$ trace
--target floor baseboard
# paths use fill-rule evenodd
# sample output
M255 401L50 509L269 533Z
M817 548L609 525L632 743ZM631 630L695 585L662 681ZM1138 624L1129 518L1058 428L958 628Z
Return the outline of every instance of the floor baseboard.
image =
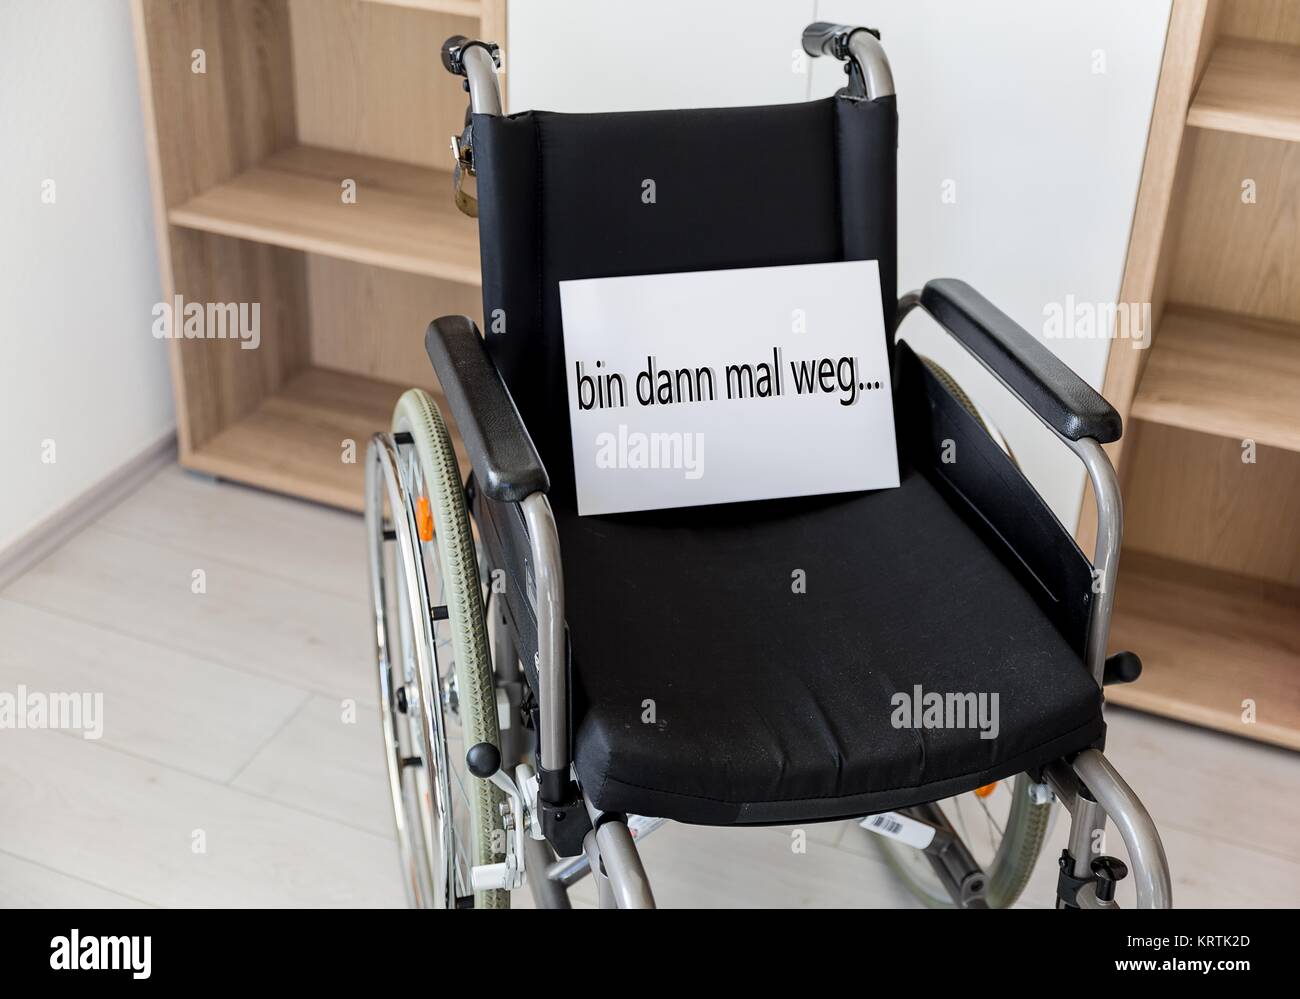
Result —
M0 552L0 590L64 544L82 527L90 524L131 494L163 467L176 459L177 442L175 431L170 431L92 485L37 524ZM79 526L69 531L69 524Z

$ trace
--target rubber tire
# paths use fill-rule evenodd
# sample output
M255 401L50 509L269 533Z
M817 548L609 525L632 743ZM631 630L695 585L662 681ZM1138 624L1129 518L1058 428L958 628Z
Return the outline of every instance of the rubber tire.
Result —
M410 389L401 396L394 410L393 431L410 433L424 477L431 510L455 659L460 724L465 749L484 741L500 748L495 690L475 548L459 467L449 432L433 397L422 389ZM504 855L492 847L493 830L504 830L500 810L505 795L492 783L473 777L463 770L473 804L470 817L471 862L474 866L502 862ZM511 892L505 890L475 892L475 909L509 909Z

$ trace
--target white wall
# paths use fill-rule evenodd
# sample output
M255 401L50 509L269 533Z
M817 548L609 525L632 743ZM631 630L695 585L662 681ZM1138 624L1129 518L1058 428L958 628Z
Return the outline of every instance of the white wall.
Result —
M1119 288L1170 7L1169 0L979 0L654 0L510 0L508 52L510 108L592 111L784 102L831 94L844 79L839 65L816 59L805 74L794 59L802 26L814 19L880 27L896 80L900 113L900 291L941 275L964 278L1037 336L1048 302L1114 302ZM908 340L952 372L1001 428L1023 467L1064 523L1074 526L1084 473L1067 450L922 315L903 326ZM1053 339L1047 344L1091 384L1101 387L1109 341ZM955 181L956 203L944 203L941 194L945 180ZM1106 71L1093 72L1100 50ZM772 155L797 155L797 150L774 150Z
M4 199L0 232L0 550L166 434L173 423L165 344L152 338L150 307L161 297L128 4L79 0L5 0L0 5L0 199ZM43 441L55 441L55 463L42 462ZM54 180L55 203L42 203L43 183Z

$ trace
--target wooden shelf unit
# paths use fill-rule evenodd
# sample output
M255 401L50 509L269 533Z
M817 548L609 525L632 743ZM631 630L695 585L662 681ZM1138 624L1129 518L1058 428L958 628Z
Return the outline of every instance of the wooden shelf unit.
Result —
M1175 0L1121 292L1122 302L1151 305L1150 348L1137 350L1133 341L1113 339L1103 391L1126 421L1124 439L1107 448L1119 472L1125 503L1125 545L1122 557L1110 649L1132 648L1144 661L1144 674L1136 685L1108 688L1107 700L1300 750L1300 247L1293 222L1300 212L1300 10L1284 0ZM1078 532L1081 546L1090 552L1096 528L1091 496L1086 496Z
M361 509L365 450L370 434L388 425L397 396L408 386L439 390L423 348L423 329L439 314L481 314L476 224L455 210L448 137L462 129L467 96L437 61L442 40L455 33L504 41L505 0L132 0L165 302L257 304L260 345L247 350L237 338L170 339L181 462L185 467L345 508Z

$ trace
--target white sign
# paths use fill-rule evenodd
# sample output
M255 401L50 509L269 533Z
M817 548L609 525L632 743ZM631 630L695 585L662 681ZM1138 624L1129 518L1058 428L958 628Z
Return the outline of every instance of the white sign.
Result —
M579 514L588 515L897 487L899 483L886 343L876 261L856 261L581 280L560 282L568 392Z

